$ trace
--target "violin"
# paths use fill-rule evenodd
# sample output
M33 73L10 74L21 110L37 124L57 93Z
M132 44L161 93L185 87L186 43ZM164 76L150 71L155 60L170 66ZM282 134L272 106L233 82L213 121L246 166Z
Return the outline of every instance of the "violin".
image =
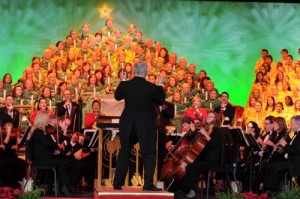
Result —
M17 138L21 133L19 129L17 128L12 128L11 130L10 137L13 138ZM4 127L2 127L0 132L2 137L2 135L5 135L7 134L7 129Z

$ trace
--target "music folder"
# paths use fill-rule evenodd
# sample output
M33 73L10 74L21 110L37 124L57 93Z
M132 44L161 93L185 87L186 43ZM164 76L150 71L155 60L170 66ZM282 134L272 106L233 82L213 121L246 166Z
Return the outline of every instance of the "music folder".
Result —
M245 134L246 139L247 139L250 146L254 151L261 151L262 149L260 145L260 143L259 145L255 138L252 134L248 133L249 134Z
M261 149L260 145L257 142L255 138L252 134L248 133L249 134L245 134L241 128L232 128L230 129L231 135L232 137L235 142L240 144L242 146L246 147L250 147L255 151L260 151Z
M250 145L246 137L245 138L245 134L243 133L241 128L230 128L230 133L235 143L238 143L242 146L249 147Z

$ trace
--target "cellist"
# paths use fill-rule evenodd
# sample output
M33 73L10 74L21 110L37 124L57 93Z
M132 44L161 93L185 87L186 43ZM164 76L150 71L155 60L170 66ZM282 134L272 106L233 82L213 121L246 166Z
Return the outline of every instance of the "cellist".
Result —
M216 112L209 112L206 118L207 127L200 129L198 133L201 133L207 141L207 143L202 152L198 156L193 163L187 165L186 171L183 183L189 188L188 192L185 196L185 198L195 198L196 196L197 183L200 175L202 173L213 167L218 166L219 161L221 156L221 149L222 141L221 132L219 127L221 123L219 116ZM190 124L182 124L186 126Z

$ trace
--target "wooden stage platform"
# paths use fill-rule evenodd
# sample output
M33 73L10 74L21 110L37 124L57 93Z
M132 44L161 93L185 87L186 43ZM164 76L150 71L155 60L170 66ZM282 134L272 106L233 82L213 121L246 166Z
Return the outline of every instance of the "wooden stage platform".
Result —
M97 190L94 193L94 199L125 199L130 198L135 199L172 199L174 198L174 194L166 191L143 191L142 188L124 188L121 190L113 190L113 188L108 188L104 187Z
M87 194L83 194L73 195L69 197L58 197L56 198L52 196L53 197L45 196L41 198L45 199L96 199L146 199L172 199L174 198L174 194L166 191L144 191L143 192L141 188L124 188L121 190L113 190L113 188L109 187L104 187L97 190L96 188L93 196L91 193Z

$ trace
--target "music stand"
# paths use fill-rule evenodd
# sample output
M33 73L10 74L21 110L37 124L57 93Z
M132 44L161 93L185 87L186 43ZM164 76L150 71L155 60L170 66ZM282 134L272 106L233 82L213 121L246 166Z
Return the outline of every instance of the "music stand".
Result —
M88 148L91 148L98 147L98 140L99 136L98 132L99 130L98 128L96 129L85 129L83 134L88 137L90 138L90 140L87 145Z
M245 134L241 128L233 128L230 130L234 140L240 144L240 146L242 146L250 148L251 152L250 153L250 159L249 174L250 172L249 181L249 188L251 191L252 187L252 175L253 167L252 169L253 159L253 152L256 151L260 151L262 150L260 145L257 142L255 138L252 134Z

